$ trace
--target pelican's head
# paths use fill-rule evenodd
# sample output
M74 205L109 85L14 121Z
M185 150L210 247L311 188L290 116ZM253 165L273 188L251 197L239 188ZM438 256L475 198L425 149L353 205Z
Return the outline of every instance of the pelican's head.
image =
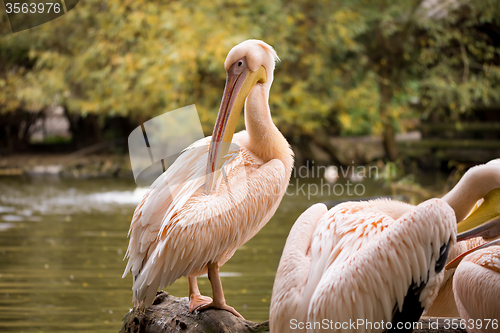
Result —
M258 80L250 85L253 87L257 82L261 84L271 85L276 61L280 60L273 48L263 41L251 39L252 40L247 40L237 45L230 50L224 64L228 79L232 76L237 75L241 72L250 71L248 72L258 73ZM259 70L264 70L260 74ZM228 83L226 80L226 88Z
M246 99L252 89L259 84L264 85L269 88L273 79L273 73L275 65L275 61L279 60L277 55L273 48L264 42L259 40L247 40L237 45L231 49L224 64L227 75L225 88L212 137L207 168L207 179L205 191L207 194L211 191L213 186L214 174L222 166L222 157L226 155L232 140L240 114Z
M493 189L484 198L479 200L470 214L462 221L457 224L457 241L467 240L468 239L478 237L482 237L486 240L494 240L470 250L457 257L446 266L446 269L456 268L463 258L470 253L480 249L495 245L500 245L500 239L495 239L500 236L500 188ZM500 159L496 159L485 164L500 167ZM498 170L500 173L500 168Z
M496 188L488 193L483 199L479 200L476 206L467 218L457 224L457 240L459 241L477 237L482 237L486 239L494 239L500 235L500 188ZM495 171L495 176L500 174L500 159L495 159L485 164L488 166L498 167L498 172Z

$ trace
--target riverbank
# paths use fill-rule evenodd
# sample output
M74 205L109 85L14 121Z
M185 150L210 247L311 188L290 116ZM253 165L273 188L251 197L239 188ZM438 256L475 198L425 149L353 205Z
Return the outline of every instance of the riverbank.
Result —
M42 176L55 176L75 178L89 178L112 177L118 178L133 177L131 167L129 156L125 154L102 154L82 155L73 153L73 154L28 154L4 156L0 157L0 176L19 176L23 175Z
M109 146L105 144L98 144L70 153L37 153L0 156L0 176L30 175L39 176L56 176L76 178L117 177L132 177L132 170L128 154L111 154L103 152ZM327 165L338 164L355 166L368 164L384 158L384 151L381 137L375 136L365 136L363 137L351 137L347 138L331 137L328 141L329 145L321 147L313 141L297 143L292 143L292 147L295 153L296 161L296 166L311 165L312 160L318 165ZM420 139L417 132L398 136L398 141L412 141Z
M87 147L71 153L41 153L23 154L0 156L0 176L18 176L22 175L45 176L55 176L77 178L98 178L102 177L125 178L133 178L130 160L128 154L106 153L106 151L117 151L110 149L113 143L105 142ZM396 135L396 140L400 153L399 161L404 161L404 166L415 162L421 170L448 168L451 160L457 165L461 163L469 166L484 163L500 156L500 140L481 140L463 139L458 141L450 139L423 139L420 131L415 131ZM297 141L289 140L295 155L295 166L326 166L330 165L359 166L382 163L385 159L382 136L338 137L332 136L327 138Z

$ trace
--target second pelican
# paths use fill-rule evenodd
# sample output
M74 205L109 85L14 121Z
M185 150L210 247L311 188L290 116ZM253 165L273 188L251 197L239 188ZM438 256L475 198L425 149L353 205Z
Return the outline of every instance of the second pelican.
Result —
M271 332L314 332L325 330L335 332L380 332L391 329L410 332L414 329L405 325L417 321L424 310L429 308L439 291L449 250L454 247L457 236L457 221L462 221L478 200L485 197L490 191L500 187L500 167L492 162L471 169L467 172L454 189L441 199L431 199L415 207L408 204L392 200L380 200L342 203L328 211L323 203L312 206L298 218L287 239L274 284L270 312L270 322ZM483 204L482 214L469 225L459 224L460 229L468 230L477 227L471 233L495 231L496 224L485 223L493 217L498 216L498 212ZM364 321L364 325L354 327L345 323Z

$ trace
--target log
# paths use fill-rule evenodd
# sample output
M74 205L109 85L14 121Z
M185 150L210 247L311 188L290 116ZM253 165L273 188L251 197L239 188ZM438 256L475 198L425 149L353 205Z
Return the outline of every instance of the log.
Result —
M269 321L257 323L241 319L226 311L222 310L209 309L201 312L190 313L188 309L189 302L187 297L181 298L170 295L163 291L159 291L152 305L142 313L138 310L134 308L127 313L124 318L121 326L120 333L169 333L174 332L197 333L226 333L230 332L251 333L262 333L269 332ZM456 318L446 318L422 317L415 327L414 333L467 333L465 329L451 329L452 325L459 327L460 319Z
M256 323L239 318L227 311L221 310L210 309L199 312L190 313L188 309L189 302L187 297L180 298L170 295L163 291L159 291L152 305L142 313L134 308L124 317L120 333L156 333L163 332L167 333L171 332L200 333L227 333L231 332L254 333L260 333L269 332L269 322Z

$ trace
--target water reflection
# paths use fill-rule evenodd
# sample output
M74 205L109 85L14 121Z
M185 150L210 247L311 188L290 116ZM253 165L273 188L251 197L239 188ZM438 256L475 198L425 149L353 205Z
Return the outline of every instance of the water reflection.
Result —
M123 259L128 243L127 234L132 213L143 193L130 181L107 179L89 180L2 178L0 182L0 277L0 332L55 332L59 331L86 332L118 332L122 318L132 306L131 277L121 278L125 265ZM237 251L232 259L221 268L221 275L227 302L249 320L258 321L267 320L271 290L275 273L287 235L294 221L307 207L316 202L346 199L358 199L346 195L339 197L319 193L312 197L291 191L284 199L277 213L260 233ZM382 183L367 178L363 183L366 187L365 196L389 195L389 190L383 188ZM166 289L173 295L187 296L187 279L182 278ZM198 279L201 292L211 296L209 280L203 277ZM307 180L307 184L320 180Z

